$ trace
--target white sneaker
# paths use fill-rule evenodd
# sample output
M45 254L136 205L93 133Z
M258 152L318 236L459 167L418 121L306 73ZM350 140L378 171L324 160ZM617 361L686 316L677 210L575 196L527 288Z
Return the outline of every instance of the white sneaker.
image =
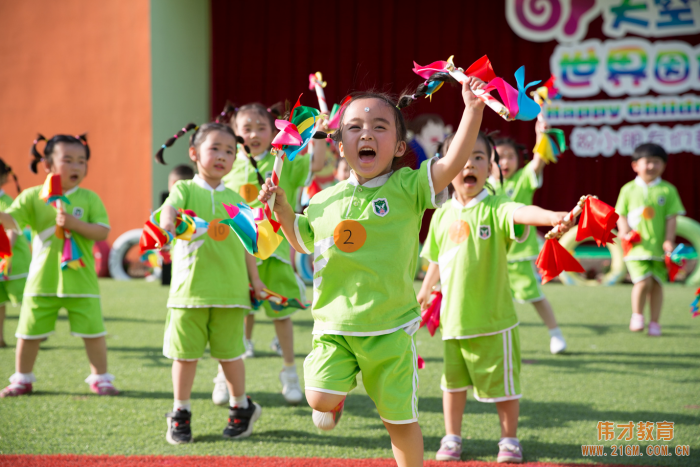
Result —
M254 348L253 341L244 338L244 341L245 351L242 357L244 359L250 358L254 358Z
M226 383L226 379L223 372L218 372L217 376L212 380L215 384L214 389L212 393L212 400L214 404L229 407L229 394L228 387Z
M282 391L282 395L289 404L296 405L303 399L303 394L299 383L299 379L294 366L293 369L284 368L280 373L279 378L283 386Z
M275 352L280 356L284 356L283 355L282 349L277 336L275 336L271 342L270 347L271 350Z
M557 336L552 336L550 339L550 352L553 354L557 354L561 353L565 351L567 347L567 345L562 335Z
M645 326L643 314L633 313L631 317L629 327L630 331L634 332L638 332L643 331Z

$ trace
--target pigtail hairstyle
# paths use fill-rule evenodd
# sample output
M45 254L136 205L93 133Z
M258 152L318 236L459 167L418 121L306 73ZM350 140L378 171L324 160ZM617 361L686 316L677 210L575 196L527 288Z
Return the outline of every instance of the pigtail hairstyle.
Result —
M261 187L265 184L264 180L258 168L257 162L254 157L251 153L249 147L245 143L243 138L239 136L235 136L237 141L244 149L247 155L248 159L253 167L255 171L258 182Z
M230 124L231 121L235 116L237 109L234 104L229 101L227 101L225 106L221 113L215 118L215 123Z
M52 137L51 139L47 140L43 135L39 134L33 143L30 154L33 158L30 164L31 171L36 174L38 173L37 168L38 164L43 160L51 164L51 158L55 145L59 143L74 144L79 144L85 148L86 161L89 160L90 154L90 149L87 140L87 133L83 134L74 136L59 134ZM40 141L46 141L43 157L39 152L36 147Z
M0 176L12 175L13 178L15 183L18 194L21 193L21 189L16 175L13 171L11 167L5 163L1 158L0 161Z
M189 123L176 133L163 144L160 149L156 152L155 157L156 161L163 165L166 165L163 158L163 153L165 149L172 146L179 138L187 133L192 130L196 130L195 131L191 138L195 136L199 128L200 127L193 123Z
M527 158L528 152L526 146L517 142L511 137L497 137L496 131L490 135L493 135L494 149L496 145L497 146L511 146L514 150L518 158L518 168L522 168L524 166L524 162Z
M396 105L399 110L406 108L419 98L426 96L442 83L446 83L457 86L459 83L448 73L442 72L438 72L429 77L429 78L418 86L413 94L403 94Z
M43 157L37 150L36 145L41 141L46 141L46 139L43 135L39 134L36 139L35 139L31 148L30 154L33 158L30 164L30 169L34 174L38 174L37 165L42 161Z

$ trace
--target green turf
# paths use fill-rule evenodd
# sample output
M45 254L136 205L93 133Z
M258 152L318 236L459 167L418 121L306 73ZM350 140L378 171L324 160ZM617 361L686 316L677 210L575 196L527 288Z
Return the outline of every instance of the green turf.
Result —
M282 361L267 348L274 332L270 320L260 318L255 331L257 358L246 362L248 393L263 406L263 415L250 439L233 443L220 438L228 414L209 400L217 365L210 359L202 360L194 386L193 403L195 444L171 447L164 439L166 426L164 414L171 409L170 363L161 352L167 290L154 283L101 281L108 338L110 368L123 395L105 399L90 394L84 382L88 367L81 340L69 336L67 319L62 311L55 335L43 344L35 370L37 394L31 396L0 401L0 453L155 454L191 454L279 456L391 457L389 438L373 405L361 385L349 395L343 420L333 432L322 433L312 425L309 406L288 407L281 395L277 377ZM582 288L549 285L545 287L571 349L567 356L549 355L547 332L530 306L517 305L524 363L521 377L523 388L519 434L527 460L554 462L609 462L648 465L700 465L700 319L692 320L688 310L694 291L680 286L667 286L662 324L665 336L655 339L627 331L630 308L630 286ZM597 421L629 422L650 421L675 421L675 440L654 444L691 445L691 457L610 457L582 458L581 444L597 444ZM423 328L418 335L418 349L427 365L420 373L420 422L424 435L427 459L433 458L444 432L440 388L442 344L438 337L431 338ZM495 406L474 401L470 393L464 421L465 459L495 460L499 431ZM294 316L298 367L310 349L312 321L308 310ZM0 375L5 380L13 371L13 347L0 350ZM18 309L9 307L5 333L9 344L14 346Z

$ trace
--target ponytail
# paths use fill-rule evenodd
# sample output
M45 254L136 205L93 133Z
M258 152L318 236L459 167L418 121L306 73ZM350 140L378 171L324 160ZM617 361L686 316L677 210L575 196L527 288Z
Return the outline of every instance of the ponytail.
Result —
M445 82L454 85L459 84L449 73L439 72L434 74L423 83L418 86L413 94L405 94L400 97L396 107L401 110L407 107L419 98L430 95L439 89Z
M47 140L43 135L39 134L34 141L29 154L33 157L30 163L30 170L37 175L38 172L38 165L42 160L51 163L51 158L55 145L59 143L74 144L78 144L84 147L85 151L86 161L90 159L90 149L87 140L87 133L75 136L62 134L54 135L51 139ZM37 144L41 141L46 141L46 144L44 148L44 155L42 156L37 149Z
M200 127L193 123L189 123L176 133L163 144L160 149L156 152L155 157L156 161L163 165L166 165L163 158L163 153L165 149L172 146L179 138L187 133L192 130L195 130L195 133L191 136L195 136L199 128Z
M219 123L228 124L233 120L237 111L237 107L228 100L222 112L215 118L215 123Z
M30 154L33 158L30 164L30 169L34 174L38 174L37 165L42 161L43 157L37 150L36 145L41 141L46 141L46 139L43 135L39 134L36 139L35 139L31 148Z
M1 158L0 160L0 176L7 175L12 175L13 178L15 183L18 194L21 193L21 189L16 175L13 171L11 167L5 163Z

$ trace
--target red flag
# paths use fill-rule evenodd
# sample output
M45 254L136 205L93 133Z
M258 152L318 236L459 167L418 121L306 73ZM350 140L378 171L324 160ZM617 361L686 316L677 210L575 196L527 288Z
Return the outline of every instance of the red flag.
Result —
M496 76L490 61L486 55L485 55L479 59L472 64L464 73L468 76L473 76L478 78L487 83L496 78Z
M558 240L547 239L540 253L536 262L542 276L542 283L544 284L555 278L563 271L576 272L584 273L585 271L578 261L565 249L561 246Z
M12 251L10 241L2 224L0 224L0 258L6 258L12 256Z
M601 201L595 198L588 197L584 204L580 220L576 237L576 241L580 241L592 236L599 246L604 246L608 243L613 243L614 236L611 231L616 225L617 220L619 216L612 207Z
M143 231L139 243L141 254L145 253L147 251L161 248L169 241L169 237L159 227L155 225L149 220L144 225Z
M424 359L419 355L417 357L417 365L418 369L424 369L425 365Z
M322 189L316 180L314 179L307 189L307 194L309 199L313 198L313 196L321 191L322 191Z
M635 244L641 242L641 235L635 230L631 230L626 236L621 239L621 244L623 251L623 256L627 256Z
M420 327L427 326L427 327L432 338L440 324L440 313L442 297L442 294L439 290L431 293L435 296L427 309L422 314L422 319Z

